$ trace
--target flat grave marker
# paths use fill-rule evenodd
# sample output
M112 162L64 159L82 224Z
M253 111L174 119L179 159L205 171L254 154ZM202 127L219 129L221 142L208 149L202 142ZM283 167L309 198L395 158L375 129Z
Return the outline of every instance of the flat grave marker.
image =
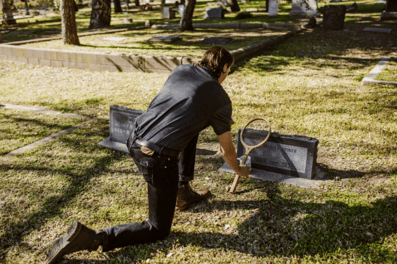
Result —
M129 38L121 37L104 37L106 38L102 38L102 40L109 41L117 41L115 42L126 40Z
M172 43L181 40L181 37L179 36L170 36L164 35L166 36L160 35L158 36L156 36L147 40L149 42L155 42Z
M385 28L371 27L367 27L363 29L365 30L363 31L370 32L386 33L389 33L393 30L391 29Z
M220 45L225 45L231 43L233 40L233 38L229 37L207 37L199 43L203 44Z

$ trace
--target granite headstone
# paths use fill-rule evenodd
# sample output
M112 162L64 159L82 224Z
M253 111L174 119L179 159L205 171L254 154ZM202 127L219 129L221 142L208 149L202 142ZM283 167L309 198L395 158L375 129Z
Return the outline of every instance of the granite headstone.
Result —
M317 154L317 149L319 141L317 139L304 136L288 135L284 135L272 133L265 145L254 150L250 153L252 168L288 176L312 179L315 172L314 168L316 164ZM247 137L243 138L245 142L251 145L255 145L262 141L267 134L267 131L260 132L256 131L249 131ZM245 154L245 149L240 140L240 134L242 129L240 128L238 135L237 157L239 157Z
M386 6L386 10L383 11L381 15L381 20L397 20L397 0L387 0Z
M327 5L329 6L324 6L323 11L323 28L327 30L329 29L334 30L342 30L344 26L345 15L346 11L346 6L344 5Z
M220 7L221 8L207 8L206 11L204 19L223 19L224 17L224 13L225 13L224 9Z
M169 7L165 7L167 6L163 7L162 17L163 19L167 19L169 15Z
M277 16L278 10L278 0L269 0L269 7L268 16Z
M115 106L110 107L110 136L104 140L99 143L99 145L103 146L120 151L128 152L127 148L125 144L132 129L135 118L143 113L143 111L131 109L115 105Z
M318 7L317 0L292 0L292 4L291 9L290 16L298 17L302 17L319 16L319 14L317 10Z
M183 5L178 5L178 15L183 16L185 8L185 6Z

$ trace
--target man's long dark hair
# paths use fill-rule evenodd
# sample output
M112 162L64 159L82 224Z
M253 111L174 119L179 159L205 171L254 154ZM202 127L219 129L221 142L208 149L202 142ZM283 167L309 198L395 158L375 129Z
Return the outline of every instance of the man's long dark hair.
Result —
M214 46L207 50L206 52L203 56L202 60L198 63L196 64L199 66L208 68L211 72L212 75L218 80L221 75L223 71L224 65L227 64L229 68L234 63L234 59L230 52L224 48L219 46Z

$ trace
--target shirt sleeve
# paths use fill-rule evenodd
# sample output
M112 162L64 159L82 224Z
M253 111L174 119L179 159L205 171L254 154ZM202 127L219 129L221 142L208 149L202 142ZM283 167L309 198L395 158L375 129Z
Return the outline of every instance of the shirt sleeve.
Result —
M220 135L226 132L231 130L231 125L233 121L232 118L232 108L231 104L228 104L222 107L221 107L215 112L210 121L210 124L214 130L214 132L218 135Z

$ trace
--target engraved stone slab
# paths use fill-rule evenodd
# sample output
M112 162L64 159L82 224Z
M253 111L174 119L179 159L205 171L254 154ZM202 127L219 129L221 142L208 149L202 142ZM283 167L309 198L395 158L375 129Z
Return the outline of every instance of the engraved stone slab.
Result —
M268 15L271 16L277 16L278 10L278 0L269 0L269 8Z
M179 36L175 36L160 35L156 36L147 40L149 42L157 42L172 43L181 40L181 37Z
M303 136L287 135L281 135L273 133L265 145L252 151L249 156L251 157L252 168L258 169L270 172L288 176L312 179L314 175L314 166L316 165L318 140L316 139ZM262 132L253 131L255 132L249 133L245 141L247 144L254 145L258 144L266 137L267 133L266 131ZM245 149L240 140L240 134L242 129L240 129L238 135L238 139L237 156L239 157L245 154Z
M392 29L384 28L371 27L368 27L364 28L364 31L371 32L388 33L389 33L393 30Z
M383 11L381 14L381 20L397 20L397 12L389 12Z
M122 41L127 39L129 38L121 37L106 37L101 40L110 41L117 41L115 42Z
M388 12L397 12L397 1L395 0L387 0L386 9L385 11Z
M207 8L206 11L204 19L223 19L224 17L225 10L221 7L219 8Z
M329 30L327 29L336 30L342 30L344 27L344 23L346 11L346 6L344 5L328 5L323 7L323 28Z
M203 44L220 45L225 45L231 43L233 40L233 38L229 37L207 37L199 43Z
M143 111L126 108L119 106L111 106L110 109L110 136L104 140L98 143L103 146L120 151L128 153L128 150L125 144L132 129L135 118L143 113Z
M292 3L291 9L290 16L301 17L319 16L318 15L320 14L317 12L318 5L316 0L293 0Z

